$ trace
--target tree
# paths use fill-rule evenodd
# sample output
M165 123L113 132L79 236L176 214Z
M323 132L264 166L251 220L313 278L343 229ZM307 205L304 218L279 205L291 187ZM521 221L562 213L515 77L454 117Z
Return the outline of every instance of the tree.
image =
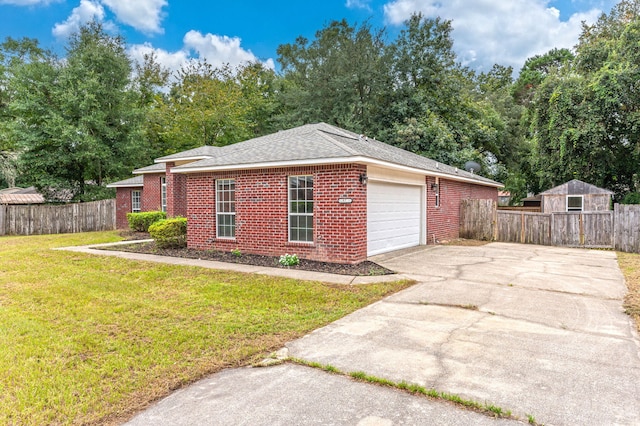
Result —
M10 129L13 120L8 107L13 96L8 85L13 77L13 71L21 64L34 60L38 60L49 54L39 47L37 40L26 38L18 40L8 37L0 46L0 182L4 181L5 186L15 187L18 176L18 160L20 153L19 149Z
M216 69L205 61L192 61L181 69L176 76L176 82L172 85L168 95L157 104L157 132L164 141L167 152L175 152L205 145L222 146L248 139L271 129L267 123L271 108L272 96L271 82L274 77L274 73L258 63L242 65L234 69L227 65Z
M549 187L576 177L596 185L614 190L618 200L626 193L637 190L639 182L637 169L640 162L640 88L637 83L640 79L640 53L637 48L640 43L640 1L621 1L607 16L603 14L597 22L590 26L585 25L573 61L568 65L549 74L539 86L530 109L532 137L535 147L535 161L539 182L542 187Z
M278 121L282 127L291 127L311 122L323 121L358 132L366 133L372 135L378 127L376 112L376 105L384 95L390 84L384 53L384 30L374 31L368 23L359 26L352 26L344 20L332 22L315 34L316 38L312 42L300 36L295 43L278 46L278 62L282 65L283 79L279 93L279 98L282 108Z
M378 121L384 126L380 133L382 139L403 148L442 162L460 167L468 160L477 161L485 165L481 173L496 178L504 168L498 164L502 161L505 130L505 123L490 99L481 91L474 73L456 63L451 34L451 22L438 19L428 19L417 13L410 18L396 40L387 48L392 61L391 71L392 91L385 98L388 102L382 103Z
M512 87L513 94L518 103L528 105L534 97L537 88L545 79L550 73L554 72L570 65L575 58L574 54L567 48L560 49L555 48L542 55L536 55L526 60L517 80Z
M107 35L99 23L90 23L69 38L65 61L50 55L40 60L18 65L9 86L14 95L8 107L15 119L12 125L12 133L23 151L20 160L26 180L33 184L51 201L71 197L75 200L90 200L113 195L104 187L105 183L129 174L131 169L139 164L139 158L143 153L141 126L142 116L135 93L131 89L131 66L122 37Z

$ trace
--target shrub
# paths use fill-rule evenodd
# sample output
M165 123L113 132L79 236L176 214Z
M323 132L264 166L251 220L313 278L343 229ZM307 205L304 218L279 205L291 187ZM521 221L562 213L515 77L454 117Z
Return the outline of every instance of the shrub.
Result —
M187 224L187 219L183 217L174 217L176 218L163 219L152 224L149 228L150 235L155 241L158 248L178 248L186 246Z
M149 212L127 213L127 220L129 224L130 229L134 231L143 232L148 232L150 225L158 221L166 218L166 213L161 211L151 211Z
M636 192L630 192L632 193L627 193L621 202L621 204L640 204L640 193Z
M291 254L280 255L279 262L280 264L287 267L292 266L298 265L299 263L299 259L297 255L295 254L289 255Z

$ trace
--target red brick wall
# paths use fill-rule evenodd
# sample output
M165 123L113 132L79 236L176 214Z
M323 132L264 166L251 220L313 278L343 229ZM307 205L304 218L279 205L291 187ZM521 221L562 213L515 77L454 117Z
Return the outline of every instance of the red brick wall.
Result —
M131 212L132 207L131 204L132 199L131 192L134 190L141 190L141 198L145 192L139 186L134 188L116 188L116 227L119 229L124 229L128 228L128 223L127 219L126 214Z
M171 173L170 169L175 166L175 163L170 162L166 164L167 196L167 217L183 216L187 216L186 193L187 176L183 174L175 174Z
M161 185L160 178L164 176L164 173L143 174L143 181L144 189L141 200L141 211L145 212L148 211L157 211L161 210Z
M339 263L356 263L366 259L366 187L359 183L359 174L366 172L366 166L349 164L345 165L311 166L282 169L264 169L239 172L225 172L187 175L188 247L199 249L213 249L227 251L237 248L243 252L268 255L296 254L302 258ZM314 175L314 243L288 243L288 175ZM216 239L215 194L215 179L236 178L236 240ZM339 204L338 198L352 198L352 204Z
M434 240L439 241L450 239L454 239L459 237L460 204L462 199L494 199L497 203L498 192L497 188L478 185L439 178L440 196L440 207L435 207L435 193L431 185L435 183L435 177L426 177L427 189L427 244L433 244Z

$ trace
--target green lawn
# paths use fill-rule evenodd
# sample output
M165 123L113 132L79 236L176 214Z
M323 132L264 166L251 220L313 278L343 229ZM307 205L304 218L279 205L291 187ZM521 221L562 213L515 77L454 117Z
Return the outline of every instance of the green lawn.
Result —
M409 285L405 282L359 286L340 286L255 275L164 265L51 250L55 247L116 241L120 239L115 232L0 238L0 424L101 424L118 423L170 391L223 368L248 364L293 339Z
M617 252L619 265L624 275L628 290L624 305L625 311L635 320L638 331L640 332L640 254Z

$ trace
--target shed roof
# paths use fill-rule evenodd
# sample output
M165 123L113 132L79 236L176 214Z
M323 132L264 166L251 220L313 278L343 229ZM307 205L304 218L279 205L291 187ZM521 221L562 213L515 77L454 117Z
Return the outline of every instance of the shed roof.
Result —
M107 188L131 187L142 187L144 178L140 175L141 176L136 176L131 178L115 182L112 183L107 185Z
M325 164L357 162L409 169L430 175L447 177L456 180L470 181L490 186L501 187L501 184L490 179L455 168L373 139L324 123L316 123L302 126L249 140L235 144L217 148L214 156L192 163L172 168L172 172L185 173L270 167L282 167L298 165Z
M611 195L615 192L606 189L600 188L594 185L575 179L540 193L539 195L574 195L597 194Z
M41 204L45 202L44 198L41 194L35 193L4 193L0 195L0 204L22 205L25 204Z

